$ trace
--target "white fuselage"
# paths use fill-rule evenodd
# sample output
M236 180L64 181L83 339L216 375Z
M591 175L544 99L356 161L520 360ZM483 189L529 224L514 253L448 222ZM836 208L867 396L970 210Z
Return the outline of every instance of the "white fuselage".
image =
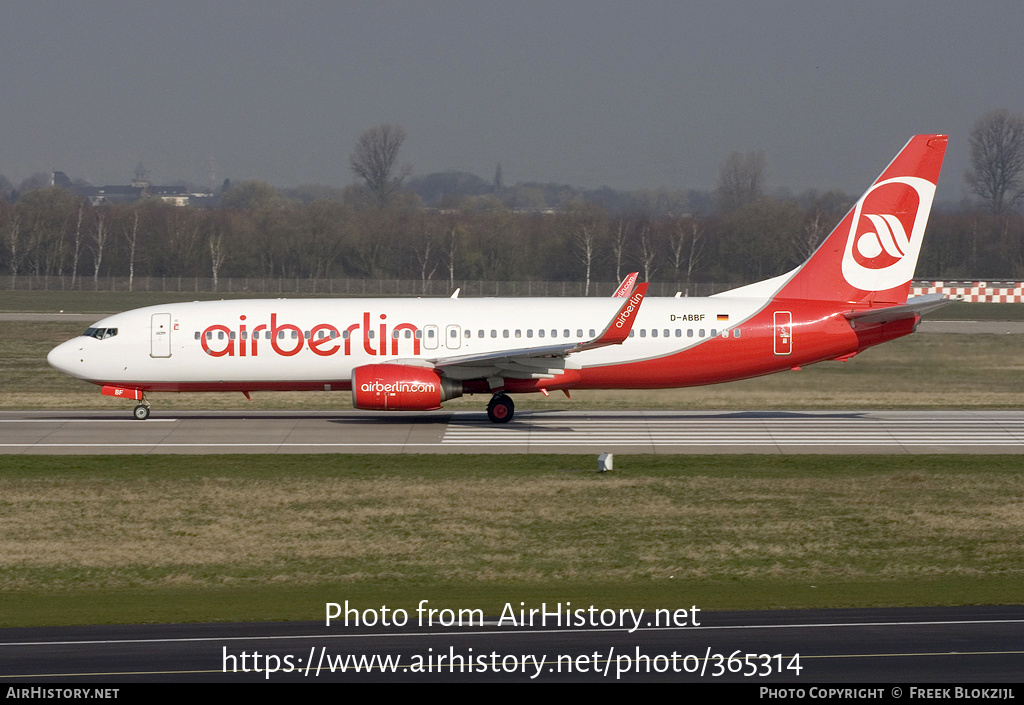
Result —
M119 384L154 390L314 388L320 384L344 389L355 367L372 363L426 361L503 350L538 347L569 341L583 342L599 335L622 304L622 298L533 298L447 299L381 299L237 300L183 303L149 307L117 314L97 322L92 329L116 329L117 333L103 339L81 336L56 347L48 357L52 365L72 375L101 384ZM626 342L571 355L574 369L621 364L669 356L738 328L767 303L760 298L646 298Z

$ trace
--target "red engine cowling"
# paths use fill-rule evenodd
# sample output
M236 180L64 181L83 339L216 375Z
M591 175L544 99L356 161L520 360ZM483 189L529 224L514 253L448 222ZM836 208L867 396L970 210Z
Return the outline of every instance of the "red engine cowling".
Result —
M391 410L422 411L438 409L445 400L462 396L462 383L442 377L433 369L406 365L388 364L375 364L356 367L352 373L352 394L354 407L367 410Z

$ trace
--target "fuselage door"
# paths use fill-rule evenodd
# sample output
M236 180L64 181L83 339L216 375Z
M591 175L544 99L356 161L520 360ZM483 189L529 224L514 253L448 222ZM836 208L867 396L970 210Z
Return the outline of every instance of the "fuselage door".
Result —
M437 349L438 345L438 336L439 334L437 325L430 324L423 327L423 347L430 350Z
M792 315L790 311L774 311L774 351L776 355L789 355L792 353L793 343Z
M451 350L460 348L462 335L461 334L461 327L458 325L448 325L446 331L445 345L447 349Z
M151 357L158 358L166 358L171 356L171 314L167 313L152 314L151 321Z

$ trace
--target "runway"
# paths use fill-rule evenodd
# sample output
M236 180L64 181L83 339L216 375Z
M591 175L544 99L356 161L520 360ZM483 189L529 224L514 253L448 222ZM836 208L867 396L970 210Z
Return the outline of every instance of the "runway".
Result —
M752 686L784 682L809 686L823 683L922 684L947 683L1019 684L1024 673L1021 669L1023 610L1020 606L974 607L731 612L691 611L685 624L656 626L654 611L645 611L638 627L557 624L552 616L547 624L517 625L493 616L460 628L420 625L414 608L405 626L346 627L337 621L329 627L322 622L246 624L152 625L0 629L0 650L4 655L3 684L25 681L48 688L61 683L402 681L409 682L571 682L668 681L748 683ZM545 603L550 613L563 604Z
M139 454L288 453L612 453L631 454L759 453L763 454L932 453L1024 453L1024 411L910 411L616 412L520 411L509 425L492 424L478 411L407 414L364 412L177 412L157 409L148 421L136 421L124 413L74 411L0 412L0 454Z

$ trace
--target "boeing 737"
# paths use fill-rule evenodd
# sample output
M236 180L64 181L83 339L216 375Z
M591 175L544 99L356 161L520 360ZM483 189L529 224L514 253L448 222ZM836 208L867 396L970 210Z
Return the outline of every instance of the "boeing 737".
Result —
M100 386L103 394L136 401L135 418L149 418L149 392L235 391L292 390L350 390L356 409L428 411L465 394L489 394L488 417L499 424L513 419L512 394L589 389L649 389L694 386L745 379L828 360L847 360L869 347L912 333L923 313L944 304L942 295L908 297L948 139L945 135L919 135L912 138L805 263L787 274L708 297L646 298L648 283L637 283L633 272L612 297L560 298L232 300L152 306L109 316L51 351L47 361L57 369Z

